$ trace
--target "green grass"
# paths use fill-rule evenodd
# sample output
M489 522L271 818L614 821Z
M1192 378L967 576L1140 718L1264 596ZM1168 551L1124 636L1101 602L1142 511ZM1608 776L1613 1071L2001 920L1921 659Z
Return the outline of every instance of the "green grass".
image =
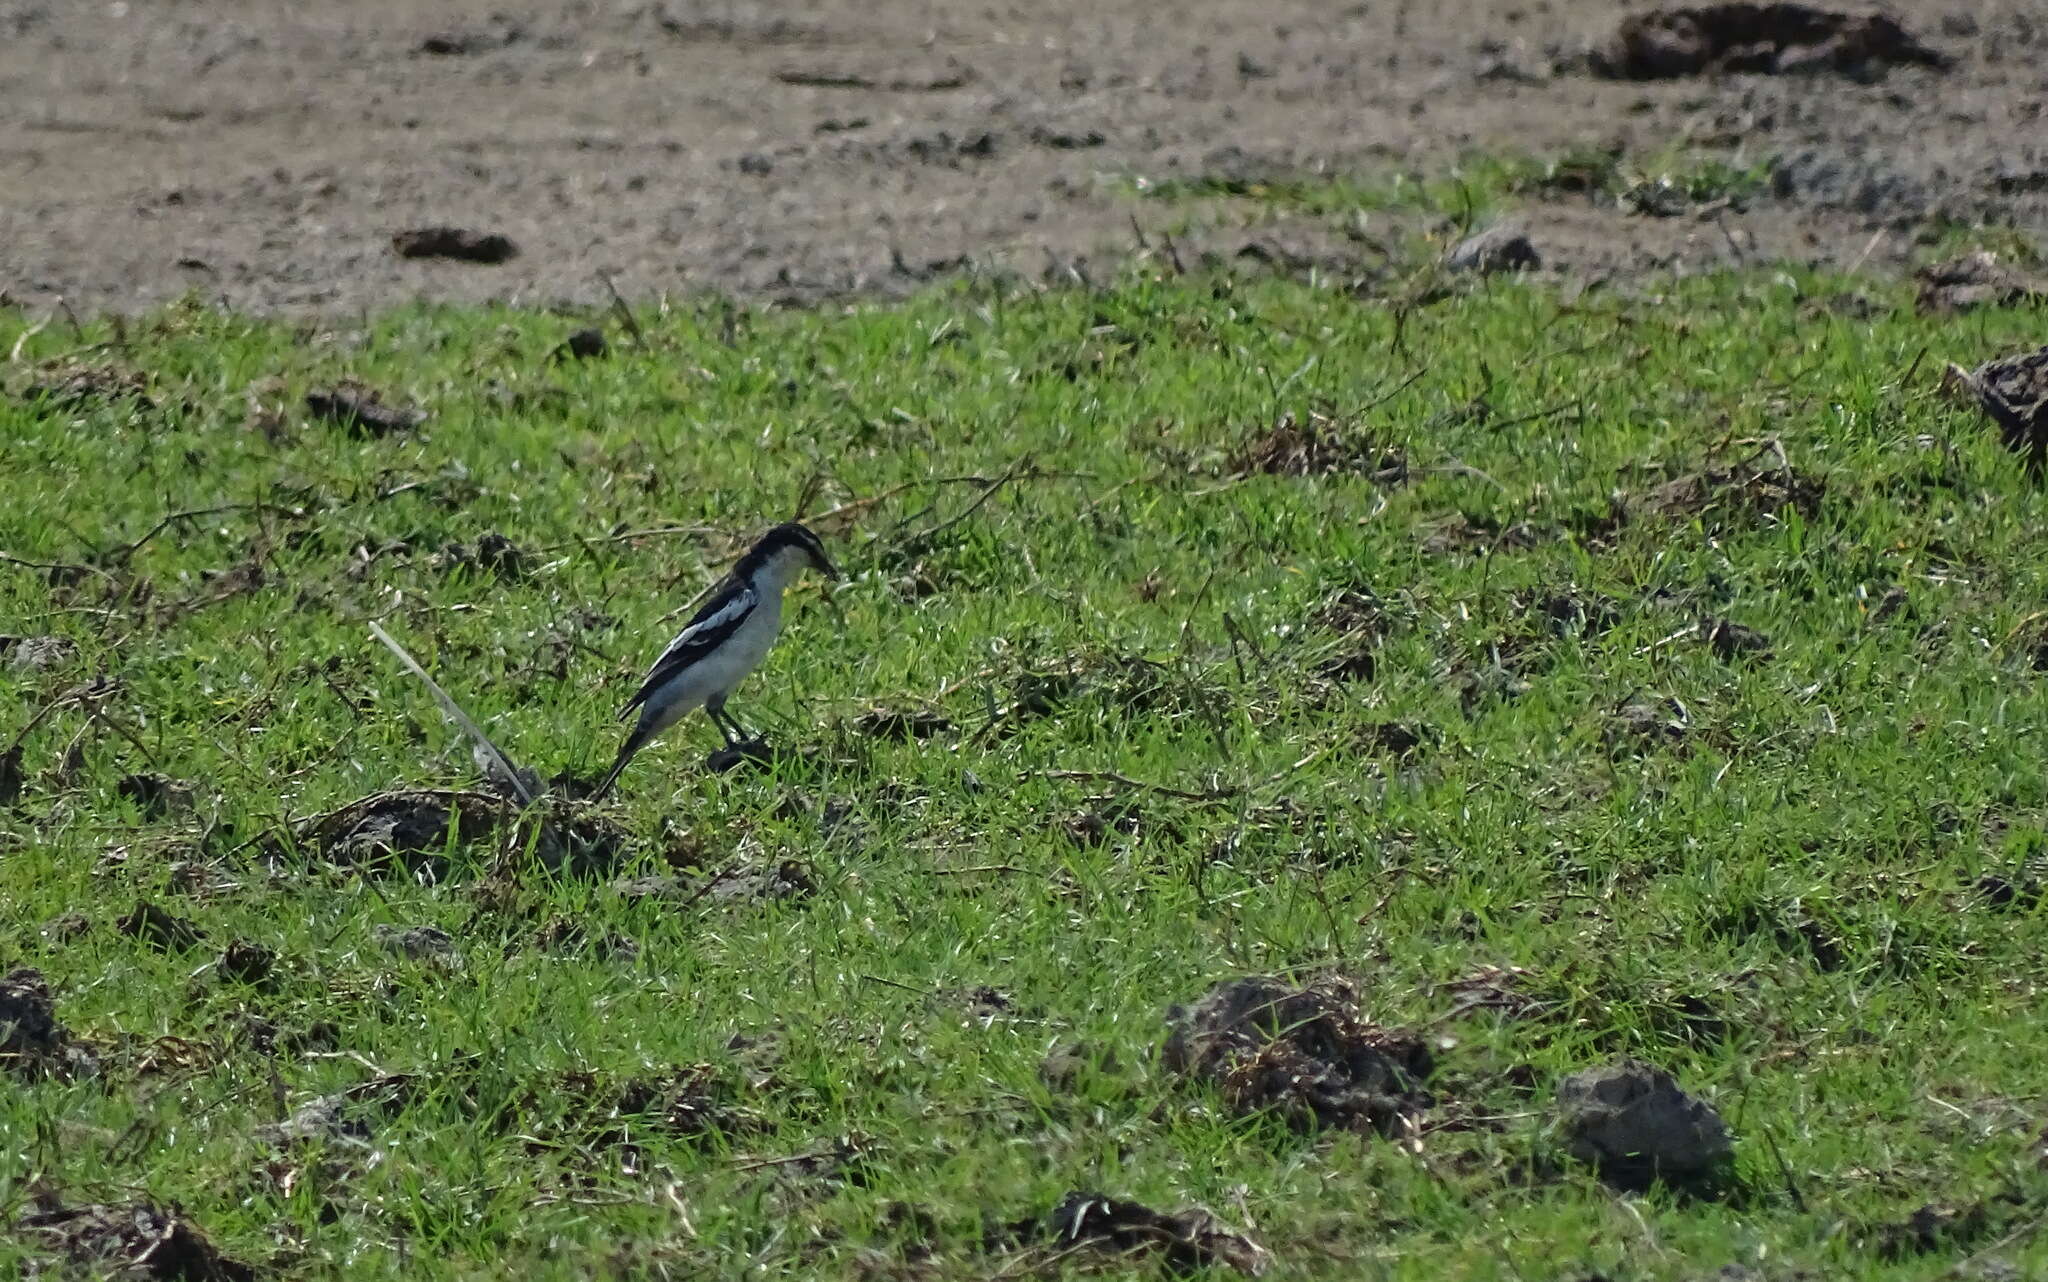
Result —
M1584 146L1546 154L1473 153L1448 169L1371 175L1275 175L1266 177L1214 174L1133 179L1133 191L1150 199L1191 206L1244 203L1328 217L1354 217L1367 212L1418 212L1454 217L1465 225L1498 216L1503 210L1537 200L1586 199L1640 213L1672 215L1721 201L1739 207L1767 191L1774 158L1673 146L1632 156L1618 147Z
M2045 1267L2043 932L2048 506L1976 416L1936 395L1934 372L2039 341L2035 316L1915 317L1898 286L1766 273L1578 300L1499 283L1404 312L1290 284L1130 278L1102 292L944 291L901 307L790 314L708 306L653 315L605 361L548 362L573 317L413 309L350 330L263 324L190 307L77 335L58 323L25 338L0 403L0 632L66 637L76 651L47 669L0 656L0 751L22 730L20 796L0 810L0 963L38 966L101 1073L0 1089L0 1216L28 1201L177 1203L226 1253L283 1277L1017 1276L1092 1265L1143 1277L1161 1262L987 1252L983 1233L1088 1187L1169 1210L1203 1203L1272 1251L1271 1277L1700 1277L1737 1262L1770 1276L1934 1278L1983 1252L2027 1274ZM389 787L473 787L466 746L366 629L381 618L521 761L588 777L610 761L618 703L725 556L806 498L822 525L848 580L794 590L785 642L733 706L803 756L751 774L705 775L711 727L691 720L637 760L601 817L631 835L619 869L576 879L452 840L437 883L336 868L292 824ZM1432 1105L1415 1144L1241 1117L1156 1062L1167 1007L1249 972L1350 975L1372 1021L1438 1038ZM1544 1117L1559 1076L1627 1053L1657 1062L1720 1107L1739 1139L1729 1188L1619 1193L1561 1157ZM385 1073L421 1074L357 1135L279 1143L262 1130L307 1100ZM615 878L791 860L807 868L809 895L626 897ZM420 429L368 440L305 416L303 393L348 377L432 411ZM64 360L140 371L153 403L20 399L38 366ZM1313 425L1326 473L1245 474L1247 448L1284 418ZM614 1108L629 1079L670 1089L702 1065L709 1117ZM1510 966L1533 1010L1456 1014L1455 980ZM141 900L192 921L204 940L162 952L116 924ZM953 729L905 743L863 732L875 706L943 715ZM1931 1202L1961 1217L1928 1251L1887 1249L1888 1231ZM437 554L496 532L525 553L516 578ZM138 772L188 783L190 804L146 815L117 783ZM445 928L451 957L395 956L376 927ZM264 985L227 979L219 956L238 938L276 952ZM1699 621L1725 618L1767 636L1768 655L1717 652ZM638 952L540 945L557 918ZM1047 1052L1078 1042L1092 1068L1049 1086ZM2 1233L0 1265L51 1258L37 1235ZM1825 305L1853 286L1881 304L1869 320ZM29 323L0 316L1 352Z

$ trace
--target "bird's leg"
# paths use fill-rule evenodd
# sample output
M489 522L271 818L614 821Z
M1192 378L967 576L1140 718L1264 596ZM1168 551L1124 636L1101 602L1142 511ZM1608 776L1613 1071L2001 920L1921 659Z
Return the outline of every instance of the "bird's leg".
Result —
M724 711L724 703L722 699L716 703L706 705L706 712L720 731L727 747L731 748L741 741L741 736L737 735L737 723Z
M734 736L734 745L739 746L759 742L758 737L754 735L731 713L722 709L721 714L731 728Z

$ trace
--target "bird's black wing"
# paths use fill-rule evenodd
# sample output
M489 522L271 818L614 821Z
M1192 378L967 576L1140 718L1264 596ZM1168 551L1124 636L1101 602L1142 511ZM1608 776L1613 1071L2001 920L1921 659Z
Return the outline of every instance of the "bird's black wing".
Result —
M735 583L706 603L666 648L650 668L639 689L620 712L619 719L624 721L661 686L723 644L745 620L759 602L755 592L743 583Z

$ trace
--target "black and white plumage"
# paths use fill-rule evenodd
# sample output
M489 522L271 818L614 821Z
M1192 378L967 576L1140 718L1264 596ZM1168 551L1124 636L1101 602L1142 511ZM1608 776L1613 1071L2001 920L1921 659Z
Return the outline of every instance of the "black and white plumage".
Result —
M610 771L592 796L604 797L634 755L657 735L700 706L704 708L730 746L745 740L741 727L726 710L727 699L738 684L762 662L780 631L783 590L808 565L830 578L838 577L819 539L803 525L791 521L771 529L735 565L729 576L655 661L635 694L620 712L620 721L639 714Z

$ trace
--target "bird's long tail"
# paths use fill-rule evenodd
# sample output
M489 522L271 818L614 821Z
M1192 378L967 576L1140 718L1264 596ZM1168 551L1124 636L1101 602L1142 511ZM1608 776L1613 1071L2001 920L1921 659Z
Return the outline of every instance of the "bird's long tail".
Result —
M643 724L634 728L625 741L608 773L590 796L591 801L598 801L607 796L627 765L652 736Z

